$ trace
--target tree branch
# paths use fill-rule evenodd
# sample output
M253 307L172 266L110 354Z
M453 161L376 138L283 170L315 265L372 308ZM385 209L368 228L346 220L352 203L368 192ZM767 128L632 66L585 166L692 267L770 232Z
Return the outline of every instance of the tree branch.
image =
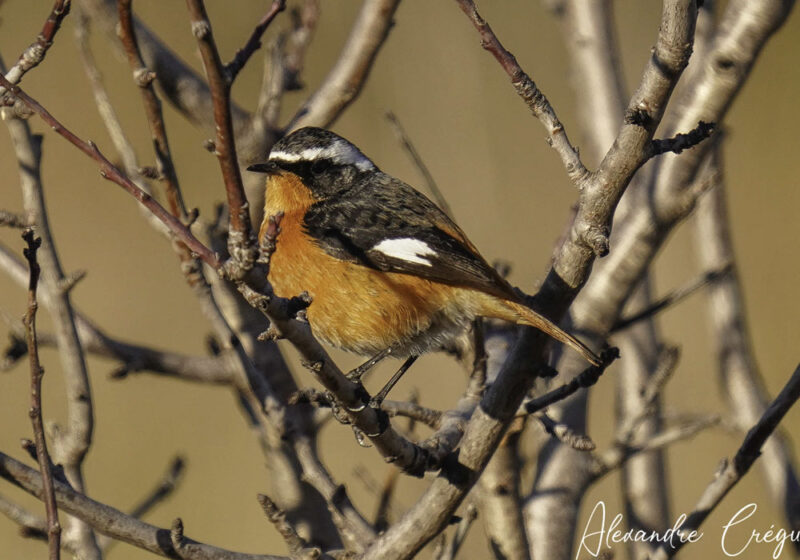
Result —
M50 13L35 41L21 54L12 68L5 73L5 79L12 84L16 84L20 82L24 74L41 63L52 44L56 34L60 28L63 20L68 14L71 6L70 0L56 0ZM6 93L9 87L4 84L0 84L0 98Z
M247 42L243 48L238 50L232 60L224 66L224 71L228 81L232 83L241 70L255 51L259 49L261 45L261 38L272 21L286 6L286 0L273 0L269 9L256 26Z
M349 37L338 59L320 86L308 99L285 127L287 133L305 126L329 127L355 99L361 91L379 51L386 40L392 24L394 14L401 0L365 0L350 33Z
M94 143L84 141L65 127L43 107L36 101L19 88L14 86L0 75L0 85L8 88L11 93L29 108L40 116L50 127L85 154L98 163L102 176L120 186L135 198L162 221L174 235L186 243L192 252L213 268L219 268L219 258L198 240L194 236L188 228L166 210L148 194L138 187L103 155Z
M38 308L37 293L40 271L36 253L41 245L41 238L35 238L33 230L29 228L22 234L27 246L24 253L29 265L30 277L28 288L28 306L24 321L27 332L27 343L31 374L31 404L29 412L33 427L36 455L42 475L42 483L43 499L46 511L46 529L50 560L58 560L60 556L61 526L59 522L53 487L53 478L50 455L47 448L42 417L42 378L45 372L39 360L36 326L36 313Z
M168 141L160 101L155 91L153 80L157 77L154 73L148 70L141 55L136 38L132 14L132 0L118 0L118 11L120 24L119 35L133 73L134 82L139 86L151 132L159 177L165 181L166 191L172 214L183 221L187 219L186 211Z
M705 489L693 511L681 526L680 531L687 532L698 529L710 514L728 493L749 470L752 465L761 454L762 447L773 433L784 416L800 397L800 364L794 372L779 394L772 402L759 420L748 432L732 461L726 461L722 469L716 473L713 480ZM664 560L675 555L685 543L678 541L671 546L665 542L650 559L652 560Z
M237 243L245 249L252 244L253 234L248 207L235 147L232 115L230 107L230 92L231 82L226 75L213 35L210 23L202 0L187 0L193 33L197 39L212 98L216 134L214 148L219 161L228 200L230 222L229 245ZM236 262L247 263L253 260L247 254L231 250L231 255Z
M63 429L54 430L52 440L53 462L63 466L65 475L72 486L80 491L84 489L83 464L91 445L94 428L94 413L91 389L84 352L77 334L69 287L72 283L63 271L49 224L40 175L42 137L33 135L27 123L17 118L7 118L6 122L14 147L20 174L20 182L25 210L42 241L39 259L41 266L43 283L50 298L49 310L55 330L64 377L66 397L67 423ZM72 542L87 560L99 559L100 555L95 536L89 527L79 521L70 519L65 525L64 538ZM0 79L12 92L14 87L0 74Z
M219 548L184 537L180 551L170 542L169 531L141 521L109 506L91 499L60 481L53 481L58 508L78 518L99 532L160 556L171 558L191 558L195 560L289 560L284 557L276 556L239 553ZM42 499L42 478L39 473L0 451L0 477L16 485L37 498Z
M570 179L581 189L589 173L580 159L578 152L571 144L564 128L549 101L532 80L521 68L513 55L505 49L489 25L479 14L473 0L455 0L480 34L482 47L492 54L510 78L516 92L522 98L533 114L546 128L548 135L548 142L556 151L561 158Z

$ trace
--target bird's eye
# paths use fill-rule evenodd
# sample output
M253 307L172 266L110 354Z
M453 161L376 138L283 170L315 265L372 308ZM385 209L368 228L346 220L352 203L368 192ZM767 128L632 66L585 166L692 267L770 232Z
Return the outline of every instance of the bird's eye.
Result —
M312 163L311 170L312 174L318 175L323 173L328 170L330 166L330 161L324 160L317 160Z

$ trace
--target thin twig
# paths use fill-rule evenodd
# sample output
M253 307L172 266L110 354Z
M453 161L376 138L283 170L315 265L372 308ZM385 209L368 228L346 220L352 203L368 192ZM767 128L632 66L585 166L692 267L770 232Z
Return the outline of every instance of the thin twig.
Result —
M732 268L730 264L720 269L708 272L699 277L688 282L683 286L677 288L665 296L652 303L650 306L627 317L622 317L616 322L611 331L613 333L624 329L640 321L653 316L666 308L678 303L698 290L727 276L732 272Z
M562 443L578 451L591 451L595 449L596 445L588 435L575 432L573 429L566 424L558 422L553 419L542 410L534 415L548 434L555 438Z
M28 306L24 321L27 331L27 343L31 374L31 405L29 413L32 422L35 442L36 454L42 476L43 500L45 505L47 522L47 532L50 560L58 560L60 556L61 527L59 521L53 486L53 478L50 455L49 455L43 427L41 393L44 368L40 365L36 330L37 290L40 273L40 269L37 259L37 251L41 244L41 239L35 237L32 228L27 228L22 236L28 247L23 251L31 272L28 289Z
M652 410L661 394L665 385L676 369L680 353L679 348L672 346L667 346L660 350L655 366L646 386L641 392L639 403L640 408L634 415L633 412L620 421L615 438L617 442L626 445L632 442L637 429L652 415Z
M298 534L296 529L286 520L286 513L282 510L267 496L263 494L258 494L257 498L267 518L273 525L283 539L293 557L301 553L309 544Z
M582 388L587 388L595 384L611 362L618 358L619 354L616 348L610 348L603 352L601 357L605 366L591 366L570 381L550 391L545 394L527 401L524 406L527 413L531 414L539 411L553 404L566 398Z
M458 524L451 540L447 542L438 556L438 560L454 560L464 541L468 533L470 528L478 515L477 507L473 504L468 504L465 513Z
M617 442L597 459L592 470L593 481L620 467L631 458L639 454L656 450L662 449L676 442L683 441L692 437L702 431L719 424L721 418L717 415L711 414L694 419L655 434L647 440L640 444L630 445L623 442Z
M545 126L548 136L548 142L556 151L561 158L570 179L580 188L589 174L579 156L577 149L573 147L551 104L532 79L522 70L513 54L504 47L489 25L480 15L472 0L456 0L461 10L465 13L481 36L481 46L493 55L508 75L517 93L521 97L533 114Z
M8 227L18 229L22 229L29 227L28 220L22 215L11 212L0 210L0 226Z
M168 467L162 478L151 492L138 504L131 510L130 515L137 518L141 517L167 498L176 488L182 477L185 467L185 460L179 456L174 458Z
M140 88L147 118L150 126L159 177L165 181L167 196L172 214L182 220L186 220L186 210L170 150L161 108L161 103L156 93L153 82L156 77L154 73L148 70L141 55L136 38L132 14L132 0L118 0L119 28L119 35L133 73L134 81Z
M255 51L259 49L261 45L261 38L269 25L278 14L286 8L286 0L273 0L269 9L256 26L247 42L243 48L237 51L234 57L224 68L227 80L232 83L241 70Z
M304 67L306 52L314 34L320 11L319 0L306 0L302 8L293 8L290 13L292 24L291 30L280 34L269 44L267 57L265 57L263 77L256 110L253 112L252 121L254 128L277 130L282 99L285 92L299 90L304 87L300 76Z
M180 239L205 262L213 268L218 268L220 264L218 256L196 239L189 229L134 183L105 157L93 142L81 139L57 120L45 108L19 88L13 85L4 77L0 75L0 85L9 89L11 93L37 114L57 133L99 164L101 176L119 185L153 213Z
M711 513L727 494L749 470L752 465L761 454L761 450L767 440L773 433L784 416L800 397L800 366L799 364L779 394L772 402L756 424L748 432L732 461L725 461L722 469L715 473L714 478L704 491L694 509L679 529L687 533L698 529ZM665 543L651 556L651 560L664 560L676 554L685 543L681 541L673 544Z
M653 139L651 142L651 156L657 156L669 152L679 154L686 149L690 149L711 136L716 129L716 124L700 121L696 127L687 133L679 133L672 137L667 139Z
M429 170L405 131L395 113L391 111L387 111L385 115L390 124L392 129L401 145L411 158L412 162L417 168L422 175L427 187L437 204L450 218L454 218L452 210Z
M640 321L651 317L655 315L666 308L676 304L697 291L706 286L712 284L729 275L733 271L730 264L719 269L708 272L699 277L688 282L683 286L677 288L665 296L652 303L650 306L627 317L622 317L616 322L611 331L613 333L624 329Z
M229 245L234 263L245 268L252 265L254 259L253 250L253 234L249 211L235 148L233 124L230 106L230 93L231 83L228 79L215 42L203 0L187 0L193 34L197 39L212 98L216 133L214 144L214 151L218 158L225 186L229 208L230 229L229 238Z
M308 99L285 127L287 132L306 126L329 127L356 98L362 90L377 55L387 38L400 0L365 0L338 59L320 86Z
M14 65L5 75L6 80L12 84L18 84L25 73L39 64L44 58L48 50L52 45L56 34L60 28L63 20L68 14L71 6L70 0L56 0L50 13L35 41L21 54ZM8 86L0 83L0 97L8 91Z
M433 429L439 429L443 413L441 411L422 406L415 402L409 401L400 401L384 400L381 407L390 417L399 416L406 417L414 421L418 421Z

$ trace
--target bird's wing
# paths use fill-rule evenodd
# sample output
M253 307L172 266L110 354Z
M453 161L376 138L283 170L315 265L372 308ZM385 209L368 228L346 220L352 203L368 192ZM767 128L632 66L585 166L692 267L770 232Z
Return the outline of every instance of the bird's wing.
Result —
M381 173L379 177L372 176L370 182L335 199L327 199L311 206L304 219L305 231L327 252L333 256L383 271L408 274L434 281L456 286L469 287L506 298L513 298L513 290L483 258L459 228L434 204L423 195L401 181Z

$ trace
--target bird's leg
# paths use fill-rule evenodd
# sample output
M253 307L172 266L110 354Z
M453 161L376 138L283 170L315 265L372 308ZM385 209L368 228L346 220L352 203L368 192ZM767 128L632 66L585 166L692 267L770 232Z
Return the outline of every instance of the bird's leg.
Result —
M382 360L391 354L392 350L390 346L377 354L359 366L347 373L346 376L349 380L356 382L360 382L363 376L373 367Z
M374 396L370 402L370 407L379 407L390 391L396 384L411 366L417 360L419 356L412 355L407 359L395 373L383 388Z

